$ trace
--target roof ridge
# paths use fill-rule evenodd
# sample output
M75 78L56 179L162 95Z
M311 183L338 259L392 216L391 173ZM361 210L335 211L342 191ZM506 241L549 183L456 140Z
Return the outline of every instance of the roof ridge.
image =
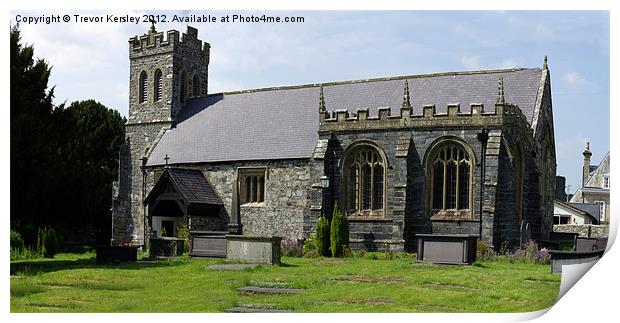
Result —
M332 86L348 84L366 83L396 80L403 80L419 78L426 78L444 76L469 75L488 74L523 71L526 70L540 70L540 68L510 68L508 69L474 70L470 71L447 72L431 73L427 74L407 75L387 77L339 81L319 83L313 83L297 85L293 85L279 86L259 88L213 93L206 96L207 97L218 95L230 95L261 92L281 90L285 90L307 88L326 86Z

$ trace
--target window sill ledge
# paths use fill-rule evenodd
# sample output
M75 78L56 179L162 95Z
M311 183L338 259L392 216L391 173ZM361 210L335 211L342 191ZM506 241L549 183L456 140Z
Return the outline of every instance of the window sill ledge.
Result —
M477 222L481 221L477 218L473 218L469 212L449 211L440 211L440 212L433 214L430 218L431 221L444 221L465 222Z
M349 222L394 222L392 221L394 220L381 217L369 217L353 216L349 216L348 218Z
M249 203L241 204L240 207L255 208L265 207L266 206L265 202L251 202Z

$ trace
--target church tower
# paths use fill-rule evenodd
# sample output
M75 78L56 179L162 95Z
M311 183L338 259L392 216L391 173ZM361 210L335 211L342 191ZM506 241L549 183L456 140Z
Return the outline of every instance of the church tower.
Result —
M186 33L181 34L175 30L168 31L165 38L163 32L157 32L153 23L147 34L136 36L129 39L130 77L128 120L125 127L126 143L119 155L119 179L115 186L112 211L112 244L124 244L141 245L145 243L146 226L145 211L142 203L147 194L145 185L146 175L142 169L151 151L166 130L174 126L177 116L183 108L188 99L207 95L208 71L210 45L198 39L197 29L188 26Z

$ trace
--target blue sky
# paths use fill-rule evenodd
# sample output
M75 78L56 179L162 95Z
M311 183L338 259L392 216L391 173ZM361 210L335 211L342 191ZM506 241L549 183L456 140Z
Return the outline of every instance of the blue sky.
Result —
M541 67L544 55L548 55L551 74L558 174L566 177L572 193L580 184L583 147L590 140L594 163L598 163L609 149L610 142L609 127L609 13L604 11L368 11L361 12L345 11L284 12L236 11L169 12L153 12L167 15L210 14L219 17L230 14L285 16L303 16L306 22L293 24L246 23L189 23L199 29L199 37L212 45L209 81L209 93L251 88L451 71L520 67ZM57 86L55 104L93 98L127 116L128 88L128 37L146 32L146 24L70 23L28 25L21 23L23 42L35 44L35 55L46 59L53 66L51 83ZM176 29L185 32L185 23L162 23L157 25L158 30ZM69 14L98 15L109 13L120 15L140 15L145 12L74 12ZM35 16L43 14L38 12L13 12L10 19L14 23L16 14Z

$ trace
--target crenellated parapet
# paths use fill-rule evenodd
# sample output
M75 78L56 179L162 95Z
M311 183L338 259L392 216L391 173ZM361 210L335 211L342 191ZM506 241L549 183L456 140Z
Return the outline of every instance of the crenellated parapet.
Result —
M505 102L503 81L500 77L498 89L498 98L494 106L487 108L481 103L470 103L468 107L462 107L460 103L448 104L444 112L438 113L435 105L422 106L422 114L414 114L410 101L410 94L408 84L406 80L404 85L403 102L397 113L393 114L391 107L379 107L376 116L370 116L368 108L362 108L352 112L346 109L332 111L328 111L325 102L323 88L321 87L319 102L319 132L324 133L346 131L355 131L422 128L475 127L479 128L498 127L506 125L513 125L527 129L531 129L526 117L518 106Z
M156 32L153 27L148 33L141 36L134 36L129 39L129 45L130 57L147 55L151 53L159 53L176 50L188 50L194 52L201 52L208 57L210 49L210 44L202 41L197 38L197 29L189 26L188 25L186 33L181 33L176 30L170 30L166 32Z
M517 105L507 104L496 104L490 109L485 109L485 105L478 103L472 103L465 111L460 104L448 104L445 113L438 113L435 105L422 106L422 114L412 114L409 107L401 107L396 114L392 114L392 109L388 107L380 107L376 116L369 115L369 109L363 108L351 113L347 110L327 111L319 114L319 132L357 131L370 130L417 128L458 127L480 127L499 126L509 123L527 123L525 117Z

